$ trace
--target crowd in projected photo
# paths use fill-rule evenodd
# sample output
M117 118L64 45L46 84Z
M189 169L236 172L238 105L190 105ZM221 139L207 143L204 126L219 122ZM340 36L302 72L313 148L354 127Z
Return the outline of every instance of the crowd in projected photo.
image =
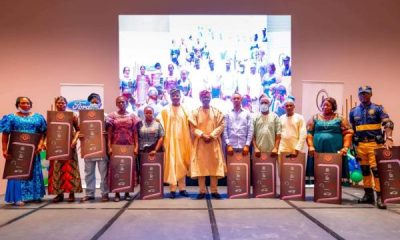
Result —
M261 94L266 94L271 100L270 110L280 115L284 114L283 103L287 98L291 98L291 67L290 44L290 29L286 31L274 30L273 26L269 26L268 16L248 17L242 16L243 20L227 16L223 17L208 19L202 16L184 18L184 16L176 17L169 16L169 30L164 32L153 32L149 35L144 31L125 31L120 27L120 87L121 95L128 97L130 104L130 111L136 112L140 107L148 104L164 106L170 102L169 91L174 88L181 90L182 104L190 109L200 105L199 92L205 89L211 90L212 104L223 112L232 109L231 97L235 93L240 93L242 97L242 107L252 112L259 112L258 100ZM281 22L290 22L290 16L281 16ZM236 28L230 25L236 24Z

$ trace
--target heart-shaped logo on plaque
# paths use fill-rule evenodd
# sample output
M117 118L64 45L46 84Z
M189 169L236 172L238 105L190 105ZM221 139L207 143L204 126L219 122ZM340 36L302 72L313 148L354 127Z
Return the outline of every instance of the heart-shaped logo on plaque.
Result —
M327 162L331 162L333 158L332 157L331 155L325 155L323 158L323 160Z
M20 136L20 140L25 142L30 140L30 135L28 134L21 134Z
M96 117L96 112L94 111L89 111L87 114L88 118L93 119Z
M268 157L266 153L261 153L261 157L259 158L263 161L266 161Z
M65 117L63 112L58 112L56 115L56 119L60 121L63 120L64 120Z
M126 147L120 147L120 150L122 154L124 154L128 152L128 148Z
M156 155L150 155L149 153L148 158L148 160L151 161L155 161L156 157Z
M235 156L235 160L238 161L242 160L242 158L241 154L236 154Z
M383 157L386 159L391 159L392 158L392 154L391 150L387 149L384 149L383 152Z

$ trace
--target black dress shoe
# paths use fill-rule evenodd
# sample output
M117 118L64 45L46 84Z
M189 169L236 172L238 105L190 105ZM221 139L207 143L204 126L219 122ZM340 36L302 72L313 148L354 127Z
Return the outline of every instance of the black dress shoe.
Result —
M379 209L387 209L387 208L386 204L382 201L381 195L380 197L378 194L376 204Z
M171 190L169 197L171 199L175 199L176 197L176 192L172 191Z
M189 195L187 191L186 190L183 190L179 191L179 194L184 197L189 197Z
M93 200L96 198L93 196L87 196L83 197L80 201L80 202L84 202Z
M199 193L196 198L197 200L204 199L206 195L205 193Z
M211 193L211 196L216 199L222 199L222 196L217 192L215 193Z
M364 195L360 200L359 198L358 203L365 204L374 204L375 202L374 197L374 193L372 188L365 188L364 191L365 191Z

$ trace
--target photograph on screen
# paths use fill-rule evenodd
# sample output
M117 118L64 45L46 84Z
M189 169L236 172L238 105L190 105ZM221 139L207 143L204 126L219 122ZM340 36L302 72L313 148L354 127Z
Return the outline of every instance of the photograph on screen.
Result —
M259 112L258 100L261 94L265 94L271 99L270 110L280 115L284 114L283 103L287 98L291 98L291 66L292 62L291 49L291 17L286 15L119 15L119 86L121 95L126 96L129 101L129 111L138 113L142 117L142 109L147 105L153 106L156 114L163 107L170 103L169 91L174 88L178 88L181 93L181 104L190 111L201 105L199 97L200 90L208 89L211 93L212 98L211 105L225 113L232 109L231 97L235 93L240 93L242 97L242 107L253 113Z

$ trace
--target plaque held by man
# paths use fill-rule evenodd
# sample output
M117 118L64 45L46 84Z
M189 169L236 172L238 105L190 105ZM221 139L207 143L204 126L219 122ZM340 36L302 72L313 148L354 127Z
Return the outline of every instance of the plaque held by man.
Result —
M233 155L227 155L227 167L228 171L227 174L228 196L231 199L246 198L250 198L250 155L248 154L244 156L241 151L239 152L234 152Z
M104 117L104 110L103 109L99 110L79 110L81 141L81 157L85 159L102 158L106 158L106 145Z
M74 151L70 148L73 140L73 113L71 112L51 111L47 111L47 121L48 125L47 132L47 148L46 152L48 160L68 160L73 159Z
M276 198L276 168L277 156L271 156L271 153L264 153L262 152L260 158L253 154L252 159L252 177L253 193L253 197L258 198Z
M382 198L383 203L400 203L400 146L395 146L390 149L382 148L375 150L376 159L378 166L378 171L380 179L381 190Z
M280 167L281 171L280 186L280 198L283 200L299 200L304 201L305 199L305 153L300 153L295 157L289 153L281 152L281 158Z
M8 156L6 160L5 165L3 176L4 179L15 179L26 180L31 178L33 163L36 153L37 148L42 136L41 134L31 133L27 133L12 131L10 135L7 152Z
M342 172L342 155L338 153L315 153L315 158L314 171L315 175L314 190L314 202L326 203L341 204L342 198L341 180Z

